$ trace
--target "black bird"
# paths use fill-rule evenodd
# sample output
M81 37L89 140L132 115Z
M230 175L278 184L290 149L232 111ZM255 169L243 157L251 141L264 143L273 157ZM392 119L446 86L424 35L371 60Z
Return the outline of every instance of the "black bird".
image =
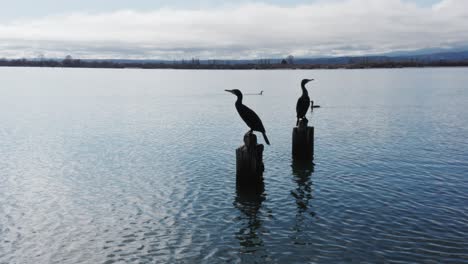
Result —
M237 100L235 104L235 106L240 116L250 129L249 133L252 133L252 131L257 131L262 133L265 141L268 145L270 145L269 141L266 135L266 132L261 120L255 112L246 106L242 104L243 95L242 94L240 90L236 89L232 90L224 90L231 93L237 96Z
M298 99L296 107L297 117L297 121L296 126L300 125L299 124L299 120L305 118L307 112L309 108L311 102L306 89L305 86L308 82L315 80L313 79L303 79L301 83L302 92L302 96Z

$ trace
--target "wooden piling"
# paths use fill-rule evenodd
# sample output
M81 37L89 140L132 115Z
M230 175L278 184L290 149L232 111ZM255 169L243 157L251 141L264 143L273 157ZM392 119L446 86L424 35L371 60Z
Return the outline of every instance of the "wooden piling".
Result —
M293 160L300 161L312 161L314 158L314 127L307 127L308 122L305 118L299 121L299 126L294 128L292 136L293 137L292 142L292 152Z
M263 158L263 154L264 146L261 144L257 144L257 138L255 134L251 133L244 134L244 145L240 147L236 150L236 175L238 187L246 186L250 186L254 187L260 184L263 184L263 173L264 169Z

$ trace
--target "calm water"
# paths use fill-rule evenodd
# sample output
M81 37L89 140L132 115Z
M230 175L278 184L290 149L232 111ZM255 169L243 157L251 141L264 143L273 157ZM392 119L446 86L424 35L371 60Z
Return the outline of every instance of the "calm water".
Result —
M468 68L372 70L267 71L196 71L0 68L0 263L187 263L260 262L283 263L378 262L468 262ZM237 195L235 185L235 151L247 129L234 108L235 97L222 90L236 88L248 94L265 90L264 96L245 96L244 103L255 110L263 120L272 145L265 148L265 192L260 196ZM291 130L295 123L295 103L300 94L299 80L303 78L315 78L309 89L311 97L322 107L308 117L316 128L315 169L291 164Z

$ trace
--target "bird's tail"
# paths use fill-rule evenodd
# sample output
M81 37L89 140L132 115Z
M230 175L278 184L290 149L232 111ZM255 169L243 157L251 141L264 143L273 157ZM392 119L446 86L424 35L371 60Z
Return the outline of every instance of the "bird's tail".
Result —
M270 145L270 143L267 137L265 132L262 133L262 134L266 143L269 145Z

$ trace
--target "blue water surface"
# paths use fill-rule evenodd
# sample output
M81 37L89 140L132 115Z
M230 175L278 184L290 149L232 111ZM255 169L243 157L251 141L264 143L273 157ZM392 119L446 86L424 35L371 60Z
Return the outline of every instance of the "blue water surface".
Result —
M326 263L347 262L385 263L389 262L468 263L468 68L339 70L209 71L112 69L0 68L0 263ZM264 92L263 96L246 95L243 102L256 111L262 119L272 145L264 147L265 191L258 195L242 195L236 191L235 170L235 151L248 129L239 117L234 107L235 97L223 89L239 89L246 93ZM308 85L311 98L322 107L307 116L315 129L315 167L293 163L291 159L291 137L295 119L295 103L301 92L299 83L302 78L317 79Z

